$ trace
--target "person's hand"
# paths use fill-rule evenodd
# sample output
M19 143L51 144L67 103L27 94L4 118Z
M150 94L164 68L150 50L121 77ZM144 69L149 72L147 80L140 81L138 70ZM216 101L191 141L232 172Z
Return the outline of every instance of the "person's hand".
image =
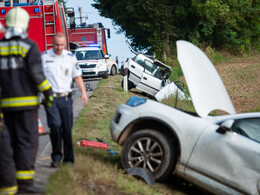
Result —
M53 95L52 89L50 87L50 89L43 92L44 96L44 98L42 102L42 103L45 107L50 108L51 107L54 100Z
M81 102L85 104L83 105L86 106L88 102L88 97L86 91L84 91L81 95Z
M45 107L49 108L53 106L52 105L54 99L52 95L47 96L49 97L45 97L45 99L43 99L42 103Z

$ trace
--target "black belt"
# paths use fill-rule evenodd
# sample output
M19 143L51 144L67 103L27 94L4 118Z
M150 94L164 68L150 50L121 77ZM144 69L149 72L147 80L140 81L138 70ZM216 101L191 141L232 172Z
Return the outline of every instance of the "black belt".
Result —
M71 92L61 93L55 93L54 91L53 96L54 98L67 97L71 97L72 95L72 93Z

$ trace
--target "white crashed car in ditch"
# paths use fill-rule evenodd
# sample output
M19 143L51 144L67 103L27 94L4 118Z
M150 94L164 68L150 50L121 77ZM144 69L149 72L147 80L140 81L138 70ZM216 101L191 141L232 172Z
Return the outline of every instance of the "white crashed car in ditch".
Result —
M184 41L177 41L177 45L178 59L181 65L191 96L193 103L197 113L191 113L165 105L155 101L134 96L125 104L120 105L116 111L110 127L111 134L114 141L123 146L121 154L121 158L124 168L140 167L150 170L157 181L165 180L172 173L214 194L260 194L260 112L236 114L234 107L220 78L213 65L203 52L191 43ZM209 113L214 110L223 110L230 114L218 116L209 116Z
M136 55L133 59L128 59L124 66L126 66L127 74L127 78L123 78L121 85L129 90L133 88L136 88L154 97L159 101L170 96L171 94L175 95L177 94L180 99L189 99L183 91L183 85L179 85L173 82L171 83L169 79L172 71L170 67L158 60L151 56L150 56L134 51L131 47L127 40L126 42L130 49ZM127 87L123 85L126 85L123 83L127 83Z

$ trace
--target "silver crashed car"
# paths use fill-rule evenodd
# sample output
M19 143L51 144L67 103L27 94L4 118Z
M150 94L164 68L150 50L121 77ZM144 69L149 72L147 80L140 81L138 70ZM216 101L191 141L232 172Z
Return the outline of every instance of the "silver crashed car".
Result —
M155 101L134 96L125 104L120 105L116 111L110 127L111 134L114 141L123 146L121 154L121 158L124 168L137 167L141 167L150 170L157 181L161 181L167 178L172 173L188 181L209 192L216 194L260 194L260 112L236 114L235 110L227 92L217 72L211 62L201 50L189 42L183 41L177 41L177 47L178 59L181 65L190 93L195 108L197 113L191 113L165 105ZM214 110L224 110L228 115L214 116L209 116L209 113Z

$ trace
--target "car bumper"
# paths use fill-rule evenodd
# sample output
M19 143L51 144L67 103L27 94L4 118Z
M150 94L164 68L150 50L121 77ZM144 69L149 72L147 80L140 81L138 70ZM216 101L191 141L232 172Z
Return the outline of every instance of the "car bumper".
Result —
M82 71L82 77L100 77L104 76L107 72L108 71L86 71L88 72Z
M110 130L111 136L114 141L118 143L119 143L119 140L123 133L126 128L134 121L138 118L139 118L139 113L136 107L132 107L124 104L119 106L115 113L112 122L111 120Z

